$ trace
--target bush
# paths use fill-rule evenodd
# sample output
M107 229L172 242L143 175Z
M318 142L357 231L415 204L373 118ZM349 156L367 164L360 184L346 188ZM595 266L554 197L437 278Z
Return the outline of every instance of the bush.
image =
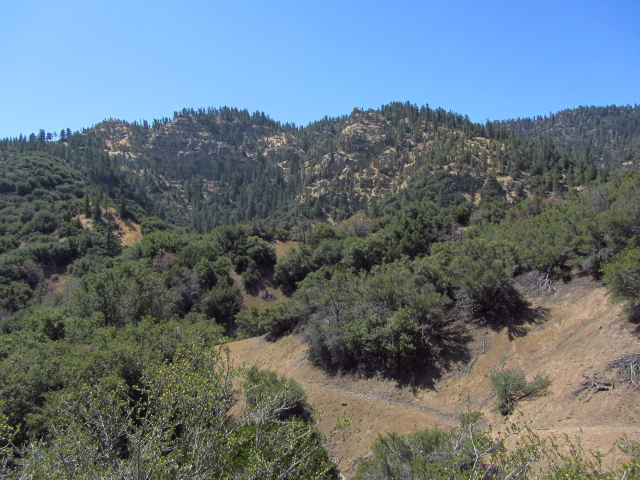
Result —
M245 246L246 253L258 266L266 268L272 268L276 262L276 254L275 247L258 237L252 236L254 237L248 237Z
M259 370L255 365L247 370L244 389L247 406L251 409L264 408L266 404L270 410L268 414L282 420L296 417L306 420L312 420L312 408L306 401L306 394L298 382L290 378L280 376L275 372L267 370Z
M356 369L368 373L379 372L395 377L415 373L439 360L445 348L463 340L465 336L455 331L449 312L450 301L447 297L435 291L434 286L428 282L422 282L409 265L399 263L374 268L368 276L334 271L328 279L322 279L320 273L332 273L324 268L302 282L292 301L307 306L307 311L300 314L305 319L304 336L309 345L308 355L313 362L327 369L346 370Z
M394 433L379 437L372 447L372 455L360 462L355 478L357 480L416 479L441 479L454 480L487 478L482 475L488 472L489 466L494 474L496 466L490 465L488 455L499 452L501 446L500 442L494 442L486 432L476 431L477 424L483 415L477 412L471 412L461 416L461 427L457 429L428 428L403 437ZM478 452L484 452L485 458Z
M312 250L308 245L302 244L298 248L294 248L289 251L276 262L274 273L274 279L279 286L287 293L291 293L296 289L296 284L305 278L315 267L311 260Z
M512 413L518 401L522 400L526 398L531 398L542 395L551 383L547 376L539 375L531 382L527 382L525 372L521 370L501 370L490 373L490 381L493 389L498 396L498 409L500 413L506 416Z
M141 231L143 235L146 235L158 231L171 230L171 227L161 220L157 218L151 217L143 220L141 224Z
M640 444L623 439L619 441L621 450L632 457L631 461L614 472L608 471L602 464L602 455L598 452L585 451L578 438L565 437L562 441L556 438L544 440L527 427L512 423L502 432L483 431L477 427L482 414L471 412L461 416L461 428L446 430L436 428L422 430L407 436L401 436L394 433L379 437L372 447L373 454L359 462L355 480L386 480L390 478L408 480L470 480L519 478L547 480L564 480L568 479L603 480L614 478L623 478L629 480L639 480ZM514 448L505 449L505 440L512 436L517 437Z
M232 367L220 349L189 345L176 350L171 362L147 362L141 371L135 387L129 387L113 375L84 382L48 395L47 418L50 434L44 442L34 438L14 460L13 472L0 463L0 477L47 478L198 478L235 479L239 478L339 479L337 470L326 449L326 440L318 433L315 423L289 415L287 422L278 416L304 398L304 394L295 382L278 377L272 372L250 371L253 378L247 381L252 408L239 410L231 416L227 413L235 405L239 392L235 386L243 371ZM0 441L9 433L10 421L0 413ZM49 369L54 373L61 368L50 361Z
M249 338L267 334L267 340L274 341L283 336L295 330L299 323L299 319L295 312L290 311L289 304L281 302L273 302L275 303L259 307L253 305L237 314L235 318L235 324L237 328L237 334L239 338Z
M243 285L247 291L255 291L260 283L262 278L259 271L255 268L247 268L241 275L241 280Z
M225 285L217 285L201 296L196 303L196 310L201 313L205 313L210 317L215 319L218 323L230 325L235 314L240 311L242 304L242 297L237 287Z
M640 247L628 249L614 256L609 264L604 267L604 281L610 289L613 299L619 301L626 301L632 307L640 302Z

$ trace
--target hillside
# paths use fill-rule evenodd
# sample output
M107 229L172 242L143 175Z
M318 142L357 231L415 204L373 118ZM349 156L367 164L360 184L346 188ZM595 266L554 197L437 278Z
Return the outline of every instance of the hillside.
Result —
M626 432L633 438L635 391L609 378L606 363L625 353L638 354L636 330L626 321L640 313L640 176L626 146L632 146L637 125L618 121L637 108L563 116L571 142L601 142L592 124L599 121L614 137L630 140L606 146L614 161L584 154L550 134L526 136L501 123L473 124L466 117L439 109L396 103L300 127L271 120L266 114L228 108L185 110L150 124L108 120L81 132L45 133L0 141L0 416L0 474L9 478L68 478L70 471L99 478L145 476L152 478L236 478L245 471L257 478L340 478L326 448L337 454L344 473L355 474L354 459L373 451L363 468L378 460L377 437L392 427L405 434L430 425L455 426L460 413L480 409L495 432L504 415L513 415L513 398L538 392L551 379L550 395L517 405L541 434L590 431L584 443L609 452L616 438ZM422 471L426 479L457 468L464 479L489 469L528 468L521 458L478 457L468 437L462 449L447 453L444 439ZM504 403L498 414L489 381L501 375L510 372L516 393L502 392ZM265 370L233 368L218 346L229 342L237 360L281 371L294 380ZM329 430L343 414L353 418L352 437L335 445ZM574 453L541 478L575 478L572 462L583 465ZM318 410L328 411L319 430L302 394L305 389ZM393 444L406 437L392 437L389 461L407 469ZM620 466L615 448L606 465Z
M478 329L474 331L473 358L469 363L455 366L431 386L424 386L414 391L409 387L399 387L395 382L378 378L365 379L354 376L331 376L310 364L305 355L306 345L296 336L288 336L272 344L262 337L229 343L232 356L238 364L253 364L299 380L320 416L320 429L327 434L343 416L352 420L351 437L332 446L330 451L338 458L341 471L348 478L354 474L356 459L369 454L372 443L379 435L392 431L404 435L429 426L456 426L459 413L476 410L485 413L487 424L498 430L503 427L503 419L495 409L495 396L489 387L488 373L497 369L524 369L529 377L546 373L552 381L549 395L519 404L518 410L522 412L522 420L531 421L531 427L543 436L568 434L581 437L584 447L603 452L605 467L618 467L625 457L615 445L622 435L640 441L640 421L636 407L638 393L606 367L608 362L625 354L638 352L639 342L637 329L608 297L602 285L586 278L579 278L560 286L554 294L528 298L540 315L538 319L524 325L524 331L513 338L507 330ZM610 390L597 392L585 383L597 377L600 381L611 380L615 386Z
M40 134L0 141L0 156L5 159L29 151L45 151L88 177L93 187L103 189L114 200L120 183L124 185L131 212L150 214L203 233L216 226L261 218L290 228L301 217L321 220L340 221L363 209L374 213L391 193L413 200L429 199L445 205L491 197L514 202L530 196L564 192L569 187L585 185L614 169L638 166L638 107L566 110L553 117L475 124L462 114L406 103L393 103L376 110L355 110L346 116L322 119L305 127L275 121L263 113L230 108L184 109L171 117L138 124L109 119L81 132L61 131L59 135Z
M637 106L612 106L603 107L583 107L565 110L533 119L518 119L501 122L504 127L528 138L550 137L559 148L572 151L586 158L591 158L603 168L610 170L621 168L637 168L640 160L640 136L638 129L640 122L640 112Z

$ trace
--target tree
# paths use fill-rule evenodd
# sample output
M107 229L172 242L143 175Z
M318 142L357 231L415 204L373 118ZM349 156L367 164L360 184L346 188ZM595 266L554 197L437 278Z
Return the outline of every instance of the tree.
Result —
M92 219L96 222L97 222L101 221L102 217L101 198L101 194L97 194L94 198L92 212Z
M123 220L127 214L127 204L126 195L124 187L124 183L120 183L118 191L116 198L118 216L119 215Z
M84 215L89 219L92 215L92 211L91 204L88 192L85 194L84 201Z
M604 281L611 290L612 296L615 300L628 302L631 307L635 307L640 301L640 247L628 249L614 256L608 264L604 268Z
M127 324L136 322L146 315L151 315L158 319L166 318L174 306L170 296L170 292L165 289L161 275L155 272L143 261L127 262L113 268L105 269L98 273L86 275L82 278L78 287L67 306L71 314L88 317L94 312L102 312L105 326L111 325L121 327Z
M120 383L109 377L97 383L82 385L73 395L64 391L57 396L58 406L51 424L51 438L47 441L33 441L19 462L24 478L147 478L170 479L176 478L311 479L337 479L337 471L325 449L326 442L317 432L315 423L301 418L282 417L280 413L291 408L291 389L275 387L270 378L254 375L251 384L251 408L229 415L239 392L233 383L244 374L243 370L233 368L224 350L193 346L179 351L172 362L146 366L140 384L131 394Z

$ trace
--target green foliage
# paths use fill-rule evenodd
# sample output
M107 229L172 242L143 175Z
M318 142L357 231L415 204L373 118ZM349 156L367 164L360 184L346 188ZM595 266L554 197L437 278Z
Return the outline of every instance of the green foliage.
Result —
M259 271L254 265L250 265L248 269L244 271L241 275L241 281L243 285L247 291L255 291L262 279Z
M549 480L581 479L590 480L605 480L615 478L636 479L640 478L638 467L639 452L637 443L621 440L622 448L633 457L632 461L616 471L608 471L602 464L602 458L599 453L586 452L578 439L567 437L544 440L525 425L511 424L499 432L483 431L480 427L481 413L462 414L461 428L446 430L436 428L422 430L407 436L392 434L379 437L372 447L372 455L360 461L354 480L385 480L391 478L402 480L429 480L433 479L452 480L483 480L489 475L493 478L515 478ZM508 440L511 448L504 448Z
M309 344L308 356L317 364L333 369L358 369L369 372L378 371L393 375L415 372L418 366L430 365L437 360L446 343L455 334L448 313L449 300L435 290L432 284L423 281L414 275L409 265L394 264L375 268L368 276L352 274L338 271L330 274L328 279L321 279L320 275L305 280L305 285L293 296L292 302L307 306L305 312L301 312L301 318L304 323L304 335Z
M258 237L254 236L249 236L246 241L243 248L247 256L253 260L259 267L268 268L272 268L276 262L276 258L275 247Z
M485 182L480 191L482 199L482 202L488 202L500 199L504 197L506 192L502 186L498 181L494 175L490 175Z
M162 220L157 218L150 217L143 220L140 225L142 234L147 235L155 232L160 231L172 230L171 226Z
M341 264L346 268L351 269L354 273L363 270L369 271L373 267L382 263L385 251L385 242L379 237L361 238L353 237L349 237L345 242Z
M314 228L312 238L313 236L313 241L316 245L324 240L337 239L339 235L336 229L324 223L318 223Z
M41 435L48 430L52 395L54 391L68 392L76 385L109 376L114 376L131 387L138 384L145 366L174 357L176 351L184 346L195 342L210 346L223 341L222 328L202 315L191 314L179 321L174 318L160 322L150 317L143 318L136 324L130 324L117 329L110 325L105 327L104 315L96 312L89 317L67 316L62 309L49 307L20 312L23 328L3 335L0 350L0 402L4 402L3 412L9 419L10 425L26 424L28 428L22 429L18 441L23 443L28 435Z
M233 318L240 310L242 303L242 297L237 287L228 285L220 284L211 289L202 295L196 303L196 310L207 315L211 318L214 318L217 322L231 326Z
M507 415L511 414L520 400L536 397L544 394L551 382L546 376L540 375L536 376L533 381L527 383L525 371L520 370L499 370L491 373L489 377L492 388L498 396L498 402L497 407L501 414Z
M159 254L167 252L172 253L176 253L181 245L181 241L180 237L176 232L168 230L157 230L143 236L142 245L142 253L144 257L152 258Z
M85 317L89 316L94 312L100 312L104 317L105 326L110 325L120 327L126 324L136 322L146 315L151 315L158 319L167 318L171 312L172 306L170 294L164 287L164 283L160 275L153 271L145 261L138 261L125 263L116 267L106 269L98 273L86 275L81 279L79 287L75 292L68 306L69 312L73 315Z
M28 284L21 282L16 282L15 281L4 285L0 285L0 307L10 311L15 311L25 307L32 294L32 290Z
M280 379L273 383L269 376L255 375L250 383L254 392L261 392L250 410L233 417L228 417L228 411L235 403L237 392L233 381L243 373L233 368L220 352L209 348L191 347L177 352L173 362L149 365L144 369L140 386L135 388L133 395L116 379L108 377L97 383L79 385L74 391L51 397L55 404L50 423L50 437L48 441L32 441L18 462L20 469L14 472L28 477L65 478L84 478L88 475L100 478L126 477L169 478L301 478L336 478L336 471L313 424L304 420L281 420L277 406L293 392L286 380Z
M295 417L309 421L312 417L313 410L306 400L306 395L299 383L290 378L280 376L275 372L267 370L261 370L252 365L246 372L246 380L243 387L246 402L249 409L261 415L274 416L281 420L285 420ZM273 409L267 412L262 411L266 403Z
M286 292L290 293L295 289L297 282L303 280L306 275L315 269L310 258L312 250L309 246L303 244L298 247L290 250L277 261L274 271L274 279Z
M192 240L178 252L177 261L181 264L191 269L198 263L204 260L214 261L220 254L219 250L212 241L208 240L197 241Z
M455 299L459 306L467 310L471 318L481 318L496 324L507 323L512 315L521 309L524 301L513 285L512 274L515 269L515 255L510 245L491 244L483 239L470 239L463 242L444 242L434 245L431 256L423 261L425 272L433 278L441 291L446 291Z
M637 305L640 301L640 247L628 249L614 256L609 263L604 266L604 276L603 280L610 289L613 299L628 302L633 306Z
M427 429L405 437L393 433L378 438L372 448L372 457L364 460L359 464L355 479L361 480L412 479L466 479L475 478L476 471L484 467L484 463L477 465L474 447L483 452L490 444L490 439L484 434L472 437L462 430L462 438L458 437L458 432L438 429Z
M237 314L235 318L235 323L239 338L248 338L267 334L267 339L271 340L275 340L294 331L300 322L299 313L296 308L305 309L292 302L287 302L277 301L270 304L260 307L253 305Z

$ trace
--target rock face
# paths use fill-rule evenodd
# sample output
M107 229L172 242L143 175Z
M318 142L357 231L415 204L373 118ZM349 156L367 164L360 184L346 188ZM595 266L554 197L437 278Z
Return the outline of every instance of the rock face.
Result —
M148 168L157 167L166 173L167 179L182 180L197 175L209 180L214 180L215 165L231 161L237 163L240 170L252 166L251 157L241 153L240 149L211 132L193 117L179 117L174 120L157 128L140 131L132 131L131 125L124 124L113 120L106 121L97 127L104 135L105 148L113 155L120 155L136 162L136 164Z
M354 196L364 201L401 185L408 170L404 163L398 171L395 165L398 155L394 147L388 144L388 122L378 113L357 110L338 128L316 134L310 141L275 125L259 125L226 119L221 114L204 120L195 116L179 116L172 120L152 127L144 127L111 119L101 123L85 133L97 137L109 154L127 159L127 164L136 169L146 169L161 172L167 182L180 182L196 176L212 182L212 188L222 179L224 171L232 170L249 176L258 167L276 167L288 182L293 175L298 178L299 196L323 196L333 189L349 187Z

